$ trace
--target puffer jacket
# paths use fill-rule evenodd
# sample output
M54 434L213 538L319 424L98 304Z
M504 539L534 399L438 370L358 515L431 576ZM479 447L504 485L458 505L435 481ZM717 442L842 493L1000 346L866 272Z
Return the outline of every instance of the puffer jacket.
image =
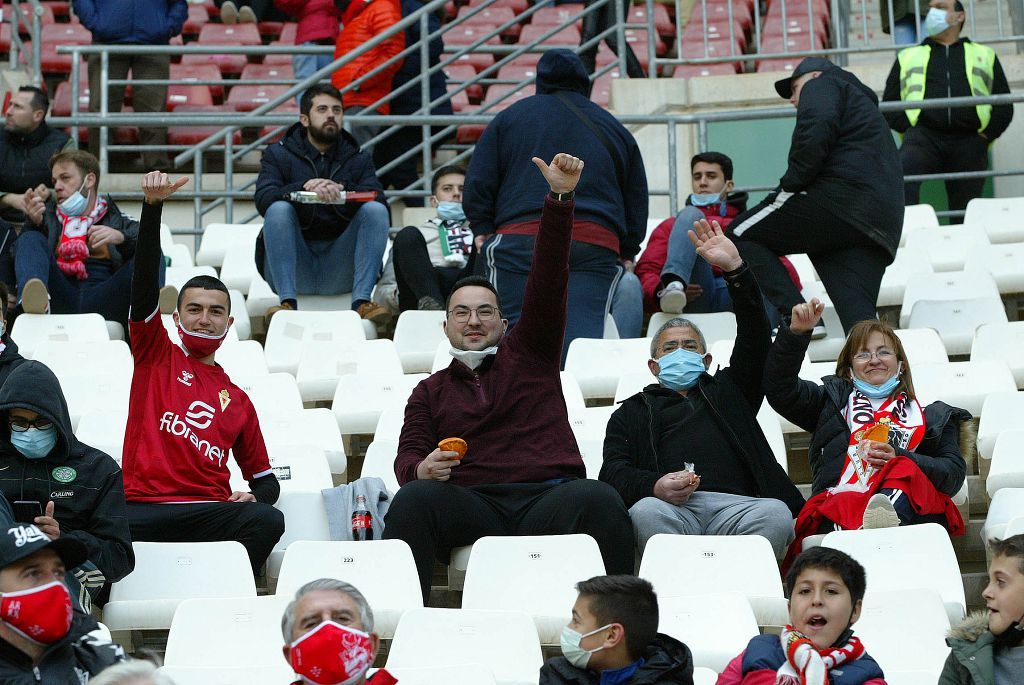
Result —
M995 685L994 669L994 657L993 646L995 637L988 629L988 620L987 613L982 611L973 613L949 632L946 642L951 649L940 676L939 685Z
M290 15L298 20L295 42L298 46L302 43L329 40L336 41L339 31L339 24L341 20L341 13L334 0L275 0L274 4L280 10Z
M96 220L95 225L102 225L116 230L124 234L125 240L119 245L111 246L109 251L111 260L116 268L134 257L139 228L139 222L127 214L123 214L111 198L106 196L107 211ZM32 230L44 233L47 237L51 252L55 254L63 231L63 227L57 213L55 201L51 200L46 203L41 226L36 226L29 222L25 223L23 230Z
M693 685L693 663L690 650L684 643L667 635L659 633L647 647L644 654L644 664L640 666L628 680L624 681L624 685ZM541 668L538 685L598 685L601 681L601 675L588 670L575 667L563 656L558 656L547 661Z
M89 616L76 611L69 634L46 649L38 665L34 666L30 657L4 640L0 640L0 683L8 685L81 685L108 667L126 659L123 647L89 634L98 627L96 620Z
M167 45L172 38L180 34L188 15L187 0L73 0L73 8L81 23L91 32L94 44L118 44Z
M334 60L353 51L401 21L402 13L398 0L352 0L342 19L343 27L337 38ZM405 47L405 38L401 31L342 67L332 75L332 84L341 90L357 79L402 52ZM396 60L387 67L351 90L343 91L344 107L358 106L367 107L391 92L393 78L401 66L402 60ZM390 102L385 102L375 110L385 115L390 113Z

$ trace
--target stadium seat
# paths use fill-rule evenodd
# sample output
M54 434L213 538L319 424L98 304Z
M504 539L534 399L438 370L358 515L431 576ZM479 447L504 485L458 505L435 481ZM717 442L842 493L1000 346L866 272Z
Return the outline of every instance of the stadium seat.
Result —
M74 55L70 54L58 54L56 50L57 46L78 45L88 45L92 43L91 33L82 24L70 23L48 23L41 26L40 43L40 67L45 74L70 74ZM31 53L26 47L26 55Z
M950 650L944 640L951 624L941 596L933 589L902 588L897 591L876 591L872 589L875 585L876 576L872 575L868 583L868 590L863 601L860 618L854 626L856 634L864 643L870 655L879 663L886 675L895 670L920 670L932 673L931 683L936 683Z
M447 319L445 311L428 311L410 310L401 313L398 319L394 335L394 342L399 354L404 373L424 373L430 371L433 358L439 344L447 340L441 324Z
M68 409L73 426L77 427L81 417L99 405L115 413L127 413L130 393L131 375L97 375L95 371L91 372L82 370L77 373L65 373L60 378L61 387L67 403Z
M78 440L109 455L120 465L122 458L122 454L127 417L127 411L112 411L103 409L84 412L79 419L75 434Z
M696 325L704 336L708 349L719 340L734 340L737 332L736 317L732 312L723 312L704 314L670 314L662 312L658 312L652 315L647 330L647 337L651 338L663 324L673 318L684 318Z
M996 440L992 455L991 466L985 482L987 491L990 497L1002 488L1024 488L1024 454L1021 450L1021 446L1024 442L1024 430L1017 429L1002 431Z
M962 300L987 298L1000 302L1000 296L995 281L989 276L973 272L958 271L932 274L914 274L908 279L902 303L900 318L900 328L909 328L909 319L914 306L918 300Z
M694 685L716 685L718 677L718 673L709 668L703 667L695 667L693 670L693 681Z
M103 608L103 620L111 631L169 629L176 609L183 600L241 597L255 598L256 592L252 569L245 548L235 540L217 542L171 543L134 542L135 571L111 586L110 600Z
M366 340L366 336L359 315L352 311L319 312L318 311L281 311L274 315L266 337L265 350L268 366L271 371L283 371L293 374L297 372L302 355L302 347L307 342L335 342Z
M464 6L459 9L457 18L461 19L466 18L460 26L475 26L479 25L495 27L504 25L515 20L515 14L510 7L497 7L491 6L480 9ZM503 31L501 35L513 37L518 36L522 28L522 24L513 24ZM472 16L467 15L476 10Z
M217 23L208 23L202 27L197 43L203 45L221 45L236 44L256 46L262 45L262 41L257 28L254 24L241 24L229 25Z
M977 416L983 409L983 404L987 395L996 392L1013 392L1017 389L1012 375L1005 363L998 361L952 362L945 364L921 364L913 368L914 383L918 399L923 406L935 400L941 400L951 405L962 408Z
M213 64L219 69L222 75L239 75L248 62L247 56L243 54L222 53L218 54L207 54L191 53L182 55L180 64L192 66L207 64ZM217 46L234 47L245 45L240 40L226 42L218 42ZM203 28L204 32L208 28L222 25L216 24L208 24ZM253 26L251 24L242 26Z
M971 361L992 360L1001 360L1009 366L1014 376L1018 389L1024 389L1024 321L1016 321L1003 324L984 324L977 329L971 348Z
M653 7L653 22L655 29L660 36L668 37L672 36L675 31L675 26L665 5L655 4ZM647 7L644 5L634 5L628 9L627 23L640 24L648 25L648 18Z
M291 64L254 64L250 63L245 66L239 80L241 81L282 80L294 81L295 79L293 68Z
M405 406L389 406L382 411L373 435L375 440L385 440L397 443L404 423Z
M574 376L568 372L562 371L560 377L563 397L568 411L583 410L586 406L582 393Z
M603 447L607 423L611 415L617 406L607 407L578 407L569 409L569 422L585 465L587 477L593 479L597 479L603 462Z
M231 378L251 378L269 374L262 347L258 342L251 340L227 341L217 350L216 357L217 362Z
M444 34L444 42L449 50L459 49L463 47L473 45L479 42L482 45L501 45L501 39L498 34L490 35L497 30L498 24L475 23L471 24L461 24L454 28L446 30Z
M724 671L729 662L745 649L750 639L759 634L757 622L747 599L742 593L708 593L658 598L659 612L659 631L684 642L691 650L694 666L709 668L717 672Z
M916 364L931 363L942 364L948 362L948 356L944 345L936 330L929 328L919 329L897 329L895 332L901 343L912 369Z
M1024 243L1006 243L991 245L987 243L977 245L970 251L966 259L964 269L968 272L979 272L988 273L995 281L1001 294L1015 294L1024 292L1024 271L1020 268L1024 261Z
M1010 523L1024 518L1024 488L1004 488L997 491L990 501L982 534L982 542L985 543L992 538L1003 539L1009 536L1007 530Z
M753 24L752 4L744 1L736 2L706 2L706 11L708 19L707 25L716 22L727 22L731 20L738 24L745 30L749 30ZM704 26L704 3L695 3L691 12L688 26Z
M1004 533L1005 537L1011 537L1017 535L1024 534L1024 516L1018 516L1011 520L1007 525Z
M41 342L34 351L33 358L47 365L59 379L69 376L80 375L87 369L98 378L113 376L131 377L134 369L133 361L129 347L124 341L112 340L89 342L71 342L50 340Z
M492 9L496 8L507 7L511 8L517 15L525 11L529 6L528 0L495 0L488 5ZM469 7L476 7L485 3L488 0L469 0Z
M173 125L168 127L168 145L193 146L218 133L223 127L215 125L195 125L189 126ZM180 105L175 109L179 114L190 113L231 113L235 111L234 106L226 105ZM240 129L235 129L231 137L232 144L239 145L242 141L242 133ZM220 144L225 140L221 137Z
M164 660L164 665L176 667L218 667L259 666L292 672L281 653L282 639L280 628L283 613L291 597L270 595L254 597L187 599L180 604L171 623Z
M900 306L903 300L908 281L911 277L917 274L930 274L934 272L931 261L926 253L920 251L905 249L898 249L894 261L886 268L880 285L879 294L876 302L878 307L895 306Z
M763 433L779 465L788 473L788 454L784 435L779 417L771 408L767 401L763 401L756 417Z
M394 637L400 619L407 611L422 608L423 604L415 563L408 545L402 540L374 540L370 541L295 541L287 548L281 567L276 593L283 596L291 596L305 583L323 577L336 578L352 584L365 596L373 612L375 622L374 631L383 638Z
M292 492L284 491L274 505L285 516L285 532L275 546L268 558L266 566L267 578L270 585L275 584L279 576L286 550L295 541L329 541L331 537L323 495L319 492Z
M444 71L447 78L449 89L454 85L459 86L464 82L475 78L477 71L472 65L463 63L454 63L445 67ZM477 83L469 86L463 91L467 97L475 101L479 101L483 95L483 87ZM409 221L405 220L403 225L410 225ZM504 78L499 70L499 78ZM502 66L502 71L506 68Z
M640 564L639 575L651 582L659 598L683 597L708 592L735 592L746 595L759 626L785 626L788 622L788 606L785 598L777 561L771 546L766 538L756 535L714 536L656 534L648 541Z
M468 609L524 611L532 617L542 644L558 644L561 630L569 621L573 605L577 598L575 583L606 573L600 550L595 540L590 535L577 534L573 535L507 536L485 536L474 542L465 578L461 607Z
M280 444L289 440L294 440L297 434L303 442L319 447L323 452L332 473L345 475L347 468L346 453L336 420L328 408L314 408L310 409L297 409L263 412L258 419L266 442Z
M537 683L538 673L543 661L537 633L532 620L526 612L431 608L419 608L406 611L399 622L387 659L386 669L399 669L427 664L434 666L453 666L484 663L490 667L498 685L529 685ZM444 648L438 649L439 636Z
M187 245L176 243L169 246L162 246L163 256L170 260L168 266L183 267L195 267L193 259Z
M296 379L304 402L329 402L334 396L338 380L341 376L360 373L368 375L374 374L389 375L403 373L401 361L394 343L388 339L370 340L310 341L304 343L296 375Z
M231 87L226 102L240 112L249 112L280 97L288 90L288 86L280 85L251 85L243 83Z
M580 16L584 9L584 5L575 3L565 3L552 6L544 6L539 9L531 16L530 23L536 26L557 26L565 23L575 18L575 25L577 29L581 29L582 20Z
M45 341L65 341L77 343L102 342L111 340L103 317L98 314L78 314L68 315L46 314L21 314L15 319L10 335L17 343L20 353L27 358L32 358L36 347Z
M169 678L175 683L193 685L279 685L295 677L292 670L282 656L279 645L274 653L280 658L280 666L243 666L221 667L189 666L164 666L158 669L159 673ZM274 634L280 638L280 628Z
M422 374L393 375L387 376L378 374L370 375L354 374L340 377L332 405L332 409L342 434L368 434L374 432L382 410L388 407L404 407L415 385L426 376Z
M612 87L613 82L621 77L620 73L616 68L601 75L593 81L591 92L591 100L599 106L607 108L610 104Z
M495 679L490 669L480 664L462 664L455 666L432 666L416 668L396 668L388 669L388 673L395 677L404 685L437 685L441 683L448 685L495 685Z
M968 202L963 223L982 226L988 235L991 243L1007 243L1024 241L1024 222L1021 218L1024 214L1024 197L1012 198L977 198Z
M1020 427L1021 417L1024 417L1024 393L1013 390L989 393L985 396L980 413L980 419L977 435L977 443L978 453L981 458L988 459L992 458L996 440L1002 431L1014 429Z
M1000 299L980 298L949 300L919 300L914 304L907 321L907 328L932 328L938 331L949 355L969 355L978 328L986 324L1005 324L1007 320L1005 308Z
M525 45L533 43L546 34L551 34L540 43L546 46L562 46L575 49L580 43L580 31L574 26L570 26L559 29L555 26L542 26L530 24L524 27L518 39L518 44Z
M285 441L271 440L266 441L271 466L280 484L281 492L317 492L334 487L333 480L326 456L320 446L310 441L304 441L298 445L294 438ZM245 490L247 484L239 477L237 490Z
M570 343L564 369L574 375L585 398L609 398L615 396L620 376L632 372L639 374L647 370L647 362L650 357L650 341L642 338L636 339L609 340L578 338Z
M933 590L941 596L951 623L959 622L964 616L966 601L959 565L947 531L936 522L902 527L869 530L837 531L828 533L822 542L823 546L839 549L851 555L863 565L870 580L871 592L897 592L909 590ZM925 567L929 573L920 573Z
M394 465L397 454L398 446L398 439L379 438L375 436L374 440L367 446L360 474L360 478L372 477L381 478L388 492L393 495L397 492L400 486L395 473Z
M259 416L272 414L276 412L298 410L303 408L301 397L294 377L286 373L271 373L266 375L247 378L236 378L232 379L248 396L253 404Z
M171 84L167 88L166 111L171 112L182 106L197 107L213 106L214 102L210 87L203 85L189 85Z
M619 378L613 400L613 404L617 405L619 403L642 391L648 385L658 382L657 378L648 369L633 369L625 373Z
M453 360L453 358L450 353L451 346L449 340L445 339L438 342L435 351L433 360L431 366L431 373L435 373L441 370L449 367Z
M72 112L73 86L70 80L62 81L57 85L51 108L51 114L56 117L71 116ZM80 84L78 92L78 109L80 113L88 112L90 94L87 77L87 67L83 64L80 70Z
M495 63L494 55L488 53L472 52L468 52L453 60L450 64L455 65L471 65L477 73L491 66ZM442 55L442 60L447 61L453 57L455 53L461 50L462 46L454 46Z
M222 81L222 75L219 69L213 64L182 64L171 62L169 76L170 80L180 80L185 82L196 81ZM224 91L223 85L209 85L210 91L214 98L219 100L223 97Z
M903 224L899 246L901 247L905 246L908 236L919 229L928 229L939 228L940 225L934 209L930 204L918 204L905 207Z
M907 238L906 250L927 253L935 272L962 271L967 257L975 247L989 244L987 236L982 228L974 225L950 225L915 231Z

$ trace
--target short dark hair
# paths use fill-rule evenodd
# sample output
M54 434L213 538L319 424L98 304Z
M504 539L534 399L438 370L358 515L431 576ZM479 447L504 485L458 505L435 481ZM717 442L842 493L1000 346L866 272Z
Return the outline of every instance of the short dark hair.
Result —
M657 597L650 582L634 575L603 575L577 583L575 587L580 596L587 599L590 613L594 615L599 625L618 623L624 627L626 646L631 660L636 660L643 656L647 646L656 638L659 620Z
M864 598L866 590L866 576L864 567L850 555L840 550L823 546L817 546L804 551L796 557L786 577L787 593L791 596L800 574L807 570L813 569L830 571L838 575L851 594L853 605Z
M502 309L500 295L493 284L485 276L476 275L472 275L460 279L455 283L446 300L445 307L447 312L452 297L456 291L464 287L473 286L482 287L487 289L494 293L496 300L496 305L499 311Z
M726 180L732 180L733 176L733 161L726 155L719 152L710 151L696 154L692 157L690 166L692 172L697 163L715 164L720 166Z
M70 149L59 151L52 156L49 161L49 167L52 172L55 165L63 163L71 163L78 169L83 178L90 173L95 175L97 188L100 181L100 168L98 160L95 156L86 151L77 149Z
M1005 539L991 539L988 543L989 549L993 557L1003 556L1009 559L1017 559L1020 572L1024 575L1024 534L1018 534Z
M467 175L466 168L460 165L449 164L441 167L434 172L431 182L431 192L436 195L438 185L441 178L446 175L451 174L460 174L463 176Z
M965 12L965 8L964 5L959 1L961 0L957 0L954 4L954 10L958 12Z
M179 292L176 306L180 310L185 293L189 289L196 288L219 291L227 295L228 301L227 309L229 314L231 310L231 300L229 291L225 284L219 279L215 277L207 275L199 275L191 278L183 285Z
M311 110L314 98L319 95L326 95L344 103L343 97L340 91L332 85L324 83L317 83L306 90L301 96L299 105L300 113L308 116Z
M18 92L27 92L32 93L32 97L30 104L33 111L37 111L41 110L45 114L49 109L50 101L46 93L41 88L34 86L26 85L19 87Z

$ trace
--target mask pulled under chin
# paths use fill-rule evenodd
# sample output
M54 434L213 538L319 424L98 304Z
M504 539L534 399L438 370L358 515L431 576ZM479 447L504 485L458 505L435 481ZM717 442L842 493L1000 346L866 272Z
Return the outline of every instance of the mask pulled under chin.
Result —
M478 368L486 358L496 354L498 350L498 346L493 346L480 350L460 350L451 346L449 351L452 357L460 361L472 370Z
M215 353L222 344L226 337L227 333L227 328L220 336L209 335L201 333L188 331L183 328L179 321L177 328L181 342L190 356L194 356L201 359L209 356Z

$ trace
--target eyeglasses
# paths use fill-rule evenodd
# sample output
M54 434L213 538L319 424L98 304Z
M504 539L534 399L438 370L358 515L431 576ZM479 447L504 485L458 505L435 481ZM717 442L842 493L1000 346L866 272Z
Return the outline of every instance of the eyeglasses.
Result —
M662 355L667 354L681 348L689 351L700 352L699 343L695 340L686 340L681 343L678 341L670 341L665 343L661 348Z
M872 358L876 358L878 361L887 362L896 356L895 353L887 349L882 348L873 353L864 351L858 353L853 356L853 360L862 363L869 362Z
M457 323L465 323L469 321L474 311L477 315L478 319L482 322L489 321L500 315L500 310L494 306L488 305L483 305L474 309L460 306L448 311L448 315L454 319Z
M54 426L50 420L40 417L33 420L29 420L15 417L10 417L8 421L11 430L15 432L24 432L34 427L40 430L48 430Z

